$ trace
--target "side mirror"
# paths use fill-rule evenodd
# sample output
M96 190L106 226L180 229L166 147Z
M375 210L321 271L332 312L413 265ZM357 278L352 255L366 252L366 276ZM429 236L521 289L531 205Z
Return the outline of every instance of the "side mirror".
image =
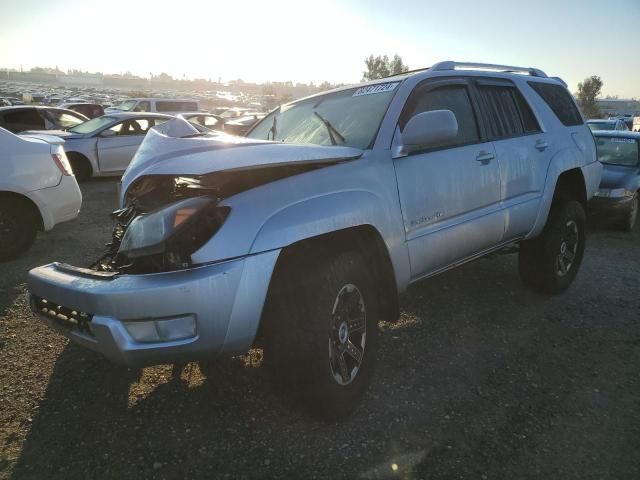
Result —
M432 110L434 111L422 112L412 117L407 123L402 133L402 154L408 154L417 151L446 144L452 141L457 137L458 131L458 124L455 116L453 112L449 110Z
M99 135L100 137L105 138L111 137L116 135L118 133L114 131L109 129L104 129Z

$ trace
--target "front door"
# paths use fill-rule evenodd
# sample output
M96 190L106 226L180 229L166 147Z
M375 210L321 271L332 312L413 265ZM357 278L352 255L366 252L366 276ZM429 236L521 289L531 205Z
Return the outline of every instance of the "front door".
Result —
M131 161L149 128L153 125L153 120L141 118L120 122L107 129L113 132L106 135L100 134L97 145L98 160L101 172L108 173L124 172Z
M402 128L413 115L427 111L445 109L453 112L458 122L458 135L453 141L431 150L415 153L395 160L395 166L401 205L410 257L412 275L414 279L430 274L500 243L504 232L504 217L500 202L500 177L494 149L490 142L481 143L476 114L467 81L463 79L429 81L418 86L410 96L399 123L395 143L401 143Z

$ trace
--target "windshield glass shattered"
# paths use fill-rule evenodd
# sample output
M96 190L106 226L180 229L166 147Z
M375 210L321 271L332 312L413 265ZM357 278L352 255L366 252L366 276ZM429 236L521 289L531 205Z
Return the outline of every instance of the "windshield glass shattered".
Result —
M632 138L608 137L597 137L597 146L598 160L604 164L618 165L623 166L638 166L639 158L638 142Z
M349 89L314 97L282 106L267 116L248 133L247 137L257 139L293 143L323 145L340 145L364 149L369 148L374 139L399 82L391 82Z

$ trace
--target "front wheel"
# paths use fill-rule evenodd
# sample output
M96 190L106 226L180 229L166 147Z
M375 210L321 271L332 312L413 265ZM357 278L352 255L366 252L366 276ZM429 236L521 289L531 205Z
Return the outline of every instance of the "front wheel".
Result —
M554 295L564 292L571 284L575 278L582 262L586 240L586 223L584 209L578 201L570 200L553 205L543 232L539 237L521 243L519 255L519 272L523 283L534 290L544 293Z
M310 408L325 418L336 419L348 416L358 404L370 381L377 350L377 323L380 316L378 302L368 269L360 255L345 251L327 259L305 262L279 272L278 285L271 312L269 339L265 353L265 361L280 384L286 384L290 392L297 391Z

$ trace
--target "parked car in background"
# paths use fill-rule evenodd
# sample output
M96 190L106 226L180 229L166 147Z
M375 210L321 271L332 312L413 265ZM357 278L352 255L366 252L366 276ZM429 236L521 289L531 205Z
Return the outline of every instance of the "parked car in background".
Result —
M603 173L599 189L590 203L590 207L599 215L615 220L617 226L626 231L632 231L637 222L640 190L640 132L610 132L598 131L594 133L599 161L604 165Z
M64 139L65 143L64 147L75 174L80 182L94 176L122 175L134 155L148 130L174 117L162 114L121 112L108 114L91 120L64 131L52 131L47 133L56 135ZM26 132L29 134L42 132Z
M245 135L258 121L264 118L267 115L263 113L258 113L256 114L248 115L240 118L226 121L224 125L224 132L229 134L241 136Z
M25 105L24 104L24 102L14 97L11 97L3 96L1 97L0 98L0 106Z
M625 115L621 115L613 116L609 117L609 120L620 120L624 122L627 126L629 130L632 130L633 125L633 121L634 115L630 114L623 114Z
M636 116L633 118L632 127L632 131L636 132L640 132L640 116Z
M8 107L0 107L0 127L4 128L14 133L17 133L28 130L65 130L76 126L89 120L85 115L69 110L55 107L33 106L12 106Z
M82 198L81 193L62 146L63 142L60 138L48 135L18 136L0 127L0 261L8 260L16 257L30 248L34 241L38 230L49 231L57 224L77 217L81 206Z
M628 129L624 121L617 119L591 119L586 121L588 126L592 131L627 131Z
M196 112L200 111L199 102L195 100L185 99L153 98L134 98L125 100L120 103L106 109L104 113L110 113L119 111L130 112L150 112L157 113L176 114L190 112Z
M224 120L219 116L211 113L201 112L197 112L193 113L188 113L182 114L179 116L185 119L192 124L203 128L210 131L222 131L224 128Z
M94 103L64 103L60 105L60 108L65 108L80 113L84 115L90 119L98 117L104 115L104 110L102 105Z
M539 292L557 295L569 288L581 267L587 234L584 209L600 183L602 165L597 160L594 140L565 84L534 68L443 62L426 69L318 94L280 107L261 120L245 138L226 135L199 136L189 123L179 118L150 131L122 179L118 222L107 251L89 270L55 263L33 269L29 274L30 301L35 315L77 343L132 366L208 359L244 353L253 345L264 346L265 367L321 414L333 418L349 415L363 396L373 372L378 342L378 321L399 319L398 294L411 284L503 248L519 245L519 272L524 284ZM57 311L70 312L66 322L58 318Z

